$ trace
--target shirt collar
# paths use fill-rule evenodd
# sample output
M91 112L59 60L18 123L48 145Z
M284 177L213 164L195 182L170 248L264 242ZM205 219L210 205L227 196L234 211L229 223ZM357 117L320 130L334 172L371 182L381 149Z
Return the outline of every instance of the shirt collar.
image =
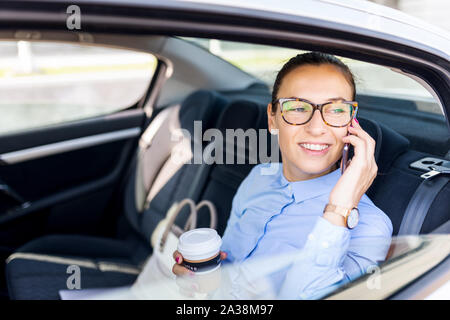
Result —
M280 163L276 178L274 184L280 187L285 188L292 192L297 203L309 199L321 196L330 193L332 189L336 184L341 175L340 172L340 168L320 177L308 180L301 181L297 181L289 182L285 177L282 170L282 163Z

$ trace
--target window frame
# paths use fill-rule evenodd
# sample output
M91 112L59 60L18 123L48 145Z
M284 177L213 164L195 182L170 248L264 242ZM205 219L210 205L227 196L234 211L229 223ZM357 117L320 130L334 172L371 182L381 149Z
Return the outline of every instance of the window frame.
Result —
M379 273L375 275L371 274L366 274L341 287L322 298L329 300L356 300L360 299L383 300L394 296L408 285L412 284L425 275L431 272L440 265L445 263L449 260L450 246L450 234L440 235L429 235L394 237L393 242L416 241L417 244L412 246L409 250L402 252L379 264ZM369 289L366 284L375 276L379 276L380 285L380 289ZM420 259L428 261L418 268L416 259ZM403 276L398 276L400 272Z

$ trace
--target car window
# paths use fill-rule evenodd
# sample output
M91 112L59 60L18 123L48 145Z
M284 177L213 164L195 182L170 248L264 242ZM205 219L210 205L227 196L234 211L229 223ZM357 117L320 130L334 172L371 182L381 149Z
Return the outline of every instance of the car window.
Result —
M356 99L359 103L358 116L374 120L391 128L410 140L411 149L444 157L450 150L450 144L449 133L444 113L438 102L430 92L420 83L414 79L393 69L383 66L341 57L337 57L350 67L355 79L357 95ZM246 72L263 81L272 89L276 75L283 65L292 57L305 51L269 46L218 40L214 39L182 38L202 47Z
M4 41L0 43L0 135L15 132L112 113L131 106L137 102L147 90L156 66L156 58L151 54L113 48L53 42Z
M431 94L421 84L410 78L386 67L341 57L340 59L349 66L354 74L358 92L359 94L399 98L413 99L417 104L417 109L421 111L438 114L442 114L442 110L436 102ZM202 46L211 52L247 72L262 80L270 87L273 85L277 73L284 63L290 58L297 54L305 51L269 46L218 40L214 39L207 39L185 38L190 41L194 42Z
M251 300L270 300L279 299L277 289L272 286L269 274L292 264L296 258L291 254L281 254L276 256L255 258L252 262L246 262L242 264L227 264L209 273L188 279L179 278L175 281L156 272L156 264L151 265L155 270L146 267L143 272L154 271L146 276L145 281L140 279L134 284L131 290L125 287L112 290L99 290L95 299L143 299L186 299L186 297L217 300L230 299L230 292L229 287L239 273L240 294ZM351 281L343 281L323 290L318 290L320 294L311 296L307 299L348 300L378 300L387 299L414 281L445 261L450 253L450 235L431 235L400 237L393 237L387 259L380 263L369 266L364 273ZM211 294L189 295L189 289L192 284L201 290L213 292ZM155 279L154 273L159 275ZM422 299L427 297L417 297Z

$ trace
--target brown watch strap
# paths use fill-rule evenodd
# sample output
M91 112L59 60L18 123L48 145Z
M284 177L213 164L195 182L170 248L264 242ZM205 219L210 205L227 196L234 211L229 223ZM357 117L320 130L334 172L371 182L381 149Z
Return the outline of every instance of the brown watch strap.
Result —
M347 217L352 209L353 208L346 208L338 206L328 203L325 207L323 211L323 213L327 212L331 212L336 213L344 217L344 218L348 218Z

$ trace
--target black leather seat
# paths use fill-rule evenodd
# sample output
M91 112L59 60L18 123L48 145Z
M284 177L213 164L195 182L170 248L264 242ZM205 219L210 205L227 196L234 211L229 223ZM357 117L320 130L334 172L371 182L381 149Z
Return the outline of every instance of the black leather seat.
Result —
M134 282L145 260L152 252L149 239L154 227L150 221L159 221L164 217L172 202L182 199L186 196L199 165L185 164L175 172L164 186L152 199L148 207L144 210L136 198L137 188L136 178L137 166L143 155L137 154L131 166L131 174L128 178L124 201L126 221L130 226L123 238L117 239L90 237L82 235L53 235L41 237L30 242L21 247L7 259L6 276L9 295L11 299L59 299L59 290L68 288L66 282L69 276L66 269L71 265L79 265L81 273L81 288L112 287L128 285ZM190 131L192 139L194 135L194 121L202 121L203 130L214 127L219 115L228 104L228 100L216 93L204 90L200 90L188 96L180 107L179 116L180 127ZM143 150L153 156L154 150ZM144 194L150 191L144 189Z

